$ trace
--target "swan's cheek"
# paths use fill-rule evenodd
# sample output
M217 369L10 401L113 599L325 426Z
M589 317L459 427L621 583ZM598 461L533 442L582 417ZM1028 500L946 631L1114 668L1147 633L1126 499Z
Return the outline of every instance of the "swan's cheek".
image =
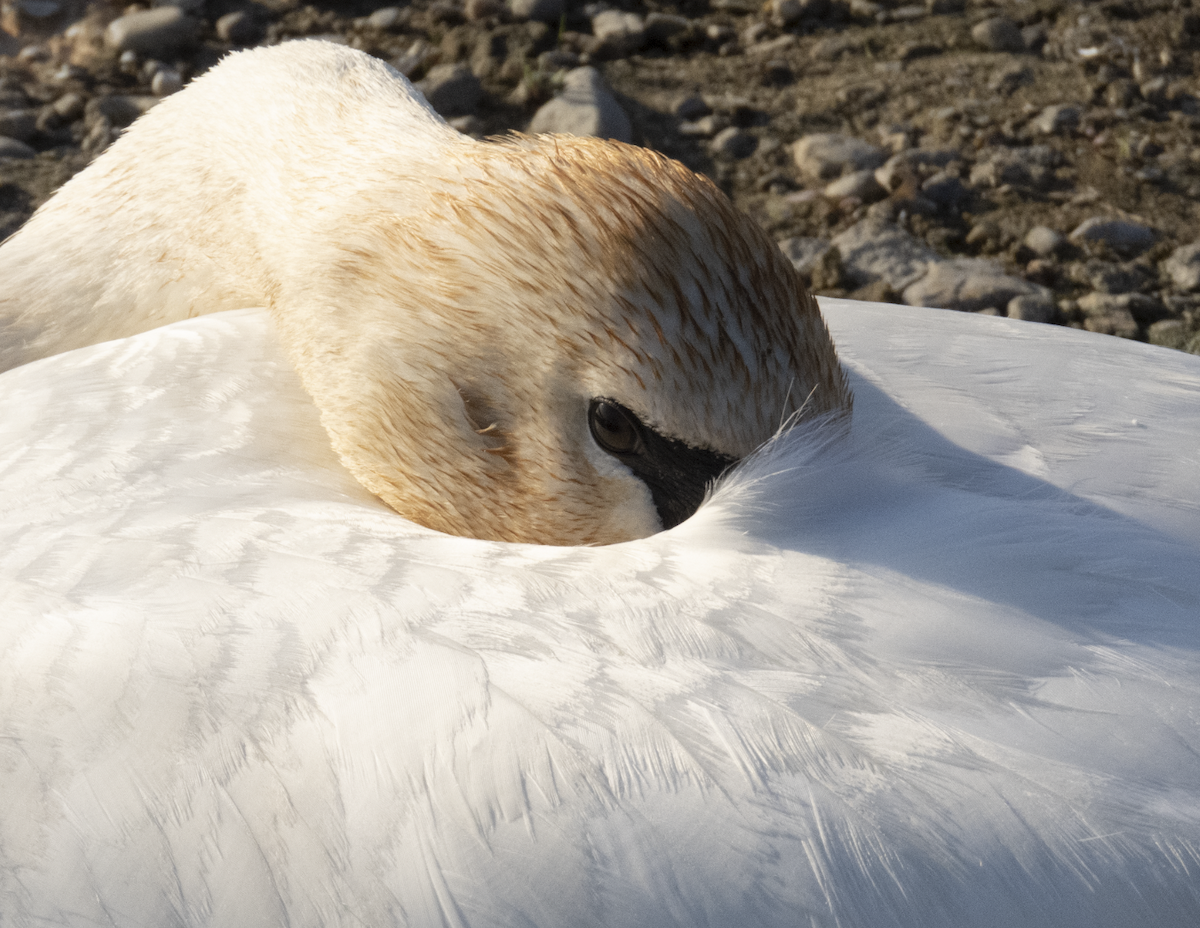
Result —
M595 497L592 507L597 516L596 543L607 544L647 537L661 531L663 527L649 487L627 467L600 449L593 445L586 451L590 463L600 478L592 490Z

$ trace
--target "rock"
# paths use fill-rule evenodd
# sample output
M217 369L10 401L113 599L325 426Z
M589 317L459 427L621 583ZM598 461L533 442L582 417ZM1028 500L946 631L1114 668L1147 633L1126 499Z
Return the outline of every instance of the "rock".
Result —
M400 7L392 6L376 10L367 17L367 21L370 26L386 31L391 31L396 29L401 25L404 18Z
M714 154L731 159L743 159L752 155L758 146L758 140L756 136L737 127L729 127L716 134L711 143Z
M679 119L686 121L693 121L711 114L712 110L702 96L697 93L693 93L683 99L675 106L674 113Z
M1048 257L1059 251L1066 243L1066 237L1055 230L1042 225L1037 225L1030 229L1026 234L1023 240L1024 245L1041 257Z
M1008 96L1012 94L1021 87L1035 84L1035 75L1033 69L1018 62L1009 64L999 69L993 74L988 83L989 90Z
M644 30L645 38L648 43L665 44L673 37L686 32L690 26L689 20L683 16L658 12L651 12L646 16Z
M829 241L821 238L799 237L793 237L782 240L778 243L781 250L797 270L806 278L810 277L814 267L832 247Z
M1102 243L1120 254L1137 254L1152 246L1157 238L1157 233L1151 228L1129 220L1092 217L1080 224L1068 237L1074 242Z
M930 201L940 209L954 210L961 206L970 196L970 192L958 177L943 172L939 172L927 178L921 186L921 195Z
M426 63L435 57L436 51L426 39L418 37L412 44L407 51L391 60L390 65L405 76L411 78L425 67Z
M111 95L103 97L95 97L85 106L85 114L89 120L104 119L116 127L127 126L159 102L157 97L146 95Z
M501 8L500 0L466 0L464 7L464 12L469 22L480 22L498 14Z
M1176 248L1167 259L1162 262L1161 267L1177 291L1190 292L1200 291L1200 240L1191 244Z
M173 69L165 68L156 72L151 82L151 89L155 96L162 97L168 96L182 89L183 84L181 74Z
M916 131L911 123L888 123L880 126L877 131L880 143L889 151L896 154L912 147L916 136Z
M877 168L887 160L887 152L883 149L850 136L830 133L819 133L804 136L793 145L793 155L796 165L803 174L815 179L830 179L849 172Z
M771 0L769 7L771 19L778 25L786 28L795 25L805 18L814 19L821 19L829 14L831 7L831 0Z
M216 22L215 27L218 37L232 45L239 46L248 46L256 44L262 37L263 31L256 19L245 11L236 11L220 17ZM399 10L395 8L389 8L398 14ZM376 11L381 13L386 11Z
M1147 331L1147 339L1151 344L1179 350L1184 348L1188 340L1189 333L1183 321L1178 319L1166 319L1152 324Z
M0 159L19 159L24 160L36 158L36 151L24 142L4 136L0 136Z
M679 125L679 133L686 137L698 137L711 138L727 127L728 121L727 117L719 114L710 114L694 121L684 122Z
M461 133L479 138L482 137L486 130L486 126L480 118L472 114L468 115L456 117L447 120L448 124Z
M1001 147L991 150L977 162L970 175L970 182L973 186L996 187L1010 185L1042 189L1054 181L1054 169L1060 157L1057 151L1047 144L1013 148Z
M63 95L51 104L51 108L56 116L64 123L72 123L83 116L86 103L85 98L80 94L71 92Z
M848 294L848 298L868 302L901 303L900 294L889 284L881 279L855 289Z
M1120 303L1124 297L1093 293L1085 296L1078 301L1078 307L1085 315L1084 326L1089 331L1129 338L1136 338L1138 331L1138 325L1128 307Z
M827 185L824 189L824 194L832 200L841 200L848 197L854 197L863 202L872 202L885 196L886 192L875 178L875 171L868 169L847 174Z
M561 133L614 139L626 142L632 141L631 121L617 102L598 71L592 67L582 67L568 72L565 78L563 93L542 106L534 116L528 129L532 133Z
M1079 308L1087 318L1121 320L1126 316L1134 321L1134 333L1128 336L1123 330L1108 332L1108 334L1118 334L1124 337L1135 337L1137 325L1148 326L1166 316L1166 309L1159 300L1146 294L1136 293L1114 294L1094 292L1081 297L1078 301ZM1091 331L1107 331L1103 324L1098 323L1099 327L1095 328L1089 327Z
M1078 127L1082 114L1082 107L1066 104L1056 104L1045 107L1032 122L1033 127L1044 134L1063 134L1072 131Z
M33 135L37 128L38 110L30 108L21 108L0 112L0 136L26 143Z
M131 51L141 56L167 58L180 49L195 43L198 35L198 23L176 6L163 6L151 10L128 13L112 21L105 31L105 42L111 48L119 52Z
M1035 54L1040 52L1047 43L1049 36L1048 28L1042 23L1034 23L1021 28L1021 34L1026 50Z
M934 262L924 276L904 289L904 301L910 305L926 306L967 311L978 311L990 307L1005 307L1017 296L1040 296L1048 299L1052 295L1048 289L1020 278L1007 275L1001 266L991 261L980 259L954 259Z
M979 45L987 50L1001 52L1023 52L1026 46L1019 27L1011 20L1004 17L994 17L984 20L973 27L971 31L972 39Z
M510 9L514 18L520 20L529 20L543 22L558 25L565 11L565 0L510 0Z
M854 288L861 287L878 280L884 280L899 292L925 274L931 264L941 260L939 255L924 242L894 224L866 219L852 226L834 238L832 243L840 253L846 280Z
M482 86L479 80L465 64L440 64L431 68L424 79L416 84L432 107L443 116L460 116L472 113L482 96Z
M951 150L938 150L906 149L890 157L874 174L876 181L888 192L894 191L907 182L915 186L921 182L922 178L946 166L958 157L958 152Z
M1008 302L1006 310L1008 318L1041 323L1051 323L1057 313L1057 305L1053 297L1048 294L1037 293L1021 295L1013 298Z
M873 0L850 0L849 9L851 16L857 19L869 21L877 21L884 12L884 7Z
M1149 282L1149 274L1136 266L1122 266L1117 264L1102 262L1095 262L1085 266L1086 280L1095 291L1111 294L1121 294L1139 291Z
M592 17L592 28L596 43L592 53L615 57L622 57L640 49L646 42L644 19L639 15L618 10L605 10Z
M800 21L804 12L804 6L800 0L771 0L769 5L772 19L779 25L785 27L790 26Z

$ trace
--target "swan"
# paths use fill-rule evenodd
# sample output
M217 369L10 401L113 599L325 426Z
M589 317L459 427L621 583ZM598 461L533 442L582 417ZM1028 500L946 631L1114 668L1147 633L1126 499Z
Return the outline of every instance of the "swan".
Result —
M854 394L854 419L815 415L745 456L689 518L667 530L605 546L555 546L455 535L404 517L349 465L275 304L96 333L81 347L22 333L18 359L0 378L0 920L18 925L756 926L1195 926L1200 912L1200 358L1091 333L926 309L823 300L820 309L847 381L829 402ZM720 453L707 427L671 433ZM639 408L638 420L666 430L676 414ZM81 251L72 275L107 274ZM39 331L27 309L5 331Z
M711 182L650 151L595 139L549 137L479 144L446 125L395 70L368 55L329 43L310 40L236 54L147 114L0 248L0 369L209 312L266 306L345 467L400 514L437 530L495 540L594 545L640 537L681 522L698 507L708 483L763 442L794 414L802 419L848 411L850 401L832 342L796 272L750 219L736 211Z

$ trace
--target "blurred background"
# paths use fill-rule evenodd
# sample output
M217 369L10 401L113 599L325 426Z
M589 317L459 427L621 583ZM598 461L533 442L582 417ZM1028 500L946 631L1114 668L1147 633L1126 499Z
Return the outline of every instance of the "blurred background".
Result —
M1077 327L1200 353L1200 8L1190 0L765 0L587 3L576 0L413 0L409 3L200 0L131 4L94 0L2 0L0 15L0 239L12 233L60 185L106 148L138 116L236 49L312 36L347 44L387 61L413 80L455 128L480 138L515 131L593 133L657 149L707 175L768 230L819 294L948 308Z

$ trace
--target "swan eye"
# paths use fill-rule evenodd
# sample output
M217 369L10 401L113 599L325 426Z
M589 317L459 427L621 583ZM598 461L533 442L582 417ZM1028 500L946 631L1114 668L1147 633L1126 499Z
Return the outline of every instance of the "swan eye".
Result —
M613 455L626 456L640 453L645 449L642 435L643 425L631 412L613 401L602 399L595 399L590 403L588 420L591 434L600 447Z

